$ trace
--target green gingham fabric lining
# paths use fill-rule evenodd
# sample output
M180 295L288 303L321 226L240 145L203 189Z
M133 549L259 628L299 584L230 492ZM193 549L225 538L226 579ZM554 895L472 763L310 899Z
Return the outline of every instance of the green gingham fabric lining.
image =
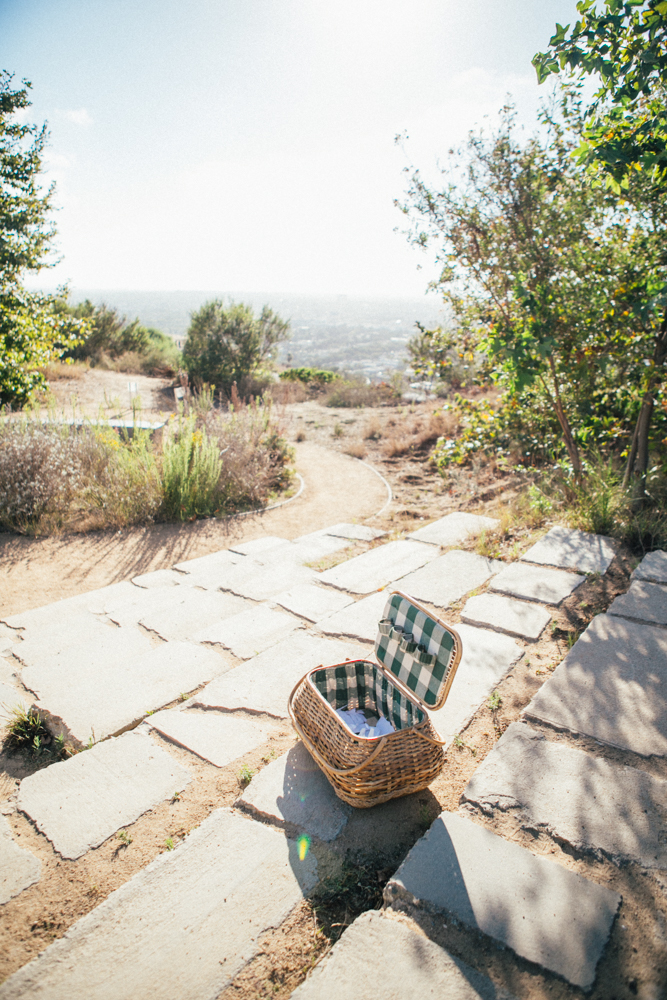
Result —
M417 706L412 704L401 694L371 661L353 661L341 665L318 669L312 676L313 683L319 692L335 710L362 708L374 714L381 714L393 724L396 730L408 728L423 721L426 715Z
M437 656L435 665L420 664L417 653L413 654L400 650L398 640L379 633L376 639L375 648L377 659L427 706L436 706L442 685L446 682L452 663L455 645L454 638L451 633L401 595L393 593L385 606L383 617L392 620L393 624L412 634L415 642L423 646L427 652Z

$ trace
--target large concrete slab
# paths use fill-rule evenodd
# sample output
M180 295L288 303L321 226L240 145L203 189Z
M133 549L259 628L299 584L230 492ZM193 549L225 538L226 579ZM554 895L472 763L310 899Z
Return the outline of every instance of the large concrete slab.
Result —
M437 556L437 550L420 542L401 540L381 545L347 561L321 574L320 579L325 584L356 594L364 595L380 589L424 565Z
M367 541L369 542L386 535L386 531L381 530L367 526L345 523L340 523L325 529L325 533L334 536L354 540Z
M504 563L483 557L477 554L460 550L451 550L418 570L402 578L400 582L400 590L420 601L424 601L438 607L445 608L471 591L483 585L492 576L503 568Z
M565 571L536 566L522 562L516 562L507 566L491 581L489 589L517 598L541 602L550 605L557 606L568 597L585 581L586 577Z
M109 620L122 627L129 627L139 624L167 640L187 640L204 627L236 614L249 607L248 603L238 596L214 590L208 591L185 584L178 586L144 587L135 586L132 593L119 599L107 601L104 606L105 615ZM186 580L184 574L174 574Z
M645 580L655 583L667 584L667 552L661 550L657 550L646 555L634 571L632 575L632 579Z
M30 852L19 847L14 840L8 823L4 817L0 815L0 905L4 904L38 881L41 875L41 862Z
M626 593L615 598L608 610L608 614L616 616L663 626L667 626L667 588L642 580L633 580L629 589Z
M316 967L305 982L292 993L292 1000L424 1000L429 997L433 1000L514 1000L513 995L447 952L423 935L376 910L364 913L356 919L329 953Z
M185 787L191 779L190 771L156 745L149 735L133 730L115 739L107 740L65 761L54 764L22 780L18 798L18 808L28 815L64 858L75 859L101 844L119 829L132 823L146 811Z
M28 710L33 702L33 698L11 683L6 683L0 680L0 726L11 717L15 708L20 708L24 710Z
M525 715L575 733L582 733L602 742L646 756L667 756L667 632L663 629L627 621L613 616L599 614L525 709Z
M584 990L594 983L596 966L608 939L621 897L602 886L589 881L554 862L535 855L459 815L443 812L426 835L416 844L387 886L386 896L390 901L402 898L437 911L447 911L464 924L481 931L526 959L562 976Z
M487 628L510 635L531 640L537 639L551 619L550 612L536 605L498 595L485 593L469 599L461 612L461 620L466 623Z
M0 986L1 1000L160 1000L215 1000L258 950L258 940L265 931L280 924L316 882L316 862L311 851L300 862L298 845L279 832L224 808L213 813L173 851L165 852L74 925L59 939Z
M97 740L116 734L141 719L148 711L157 709L209 681L229 667L221 655L213 649L189 643L171 642L152 647L148 634L124 636L127 630L101 625L115 639L106 647L92 641L60 650L53 655L33 656L21 675L24 685L35 694L37 706L51 718L53 729L67 733L75 740L85 744L92 735Z
M82 620L88 615L103 614L105 601L120 599L136 591L132 583L125 581L120 583L55 602L1 619L11 628L24 631L24 638L39 634L45 630L55 627L62 628L66 620Z
M485 811L517 809L531 830L542 829L579 851L602 853L617 863L634 861L648 868L667 868L667 845L664 841L664 819L667 814L667 783L635 768L617 766L574 748L550 741L524 724L513 723L473 775L462 797Z
M318 624L320 630L331 635L347 636L363 640L374 642L378 631L378 624L383 615L388 596L387 591L382 591L361 599L325 619L321 620Z
M288 718L287 701L292 689L308 670L322 664L332 665L354 657L366 658L369 650L356 643L322 638L303 632L296 632L292 636L256 657L236 667L207 686L193 698L195 706L228 710L242 709L266 714L279 718Z
M146 723L168 738L218 767L223 767L264 743L277 732L276 725L256 719L252 720L233 714L214 711L180 710L173 709L159 712L147 718Z
M162 569L143 574L141 574L132 578L132 582L135 586L145 589L171 587L184 584L188 581L186 575L177 572L171 569Z
M456 628L463 646L462 658L446 703L440 710L431 713L431 719L442 740L451 741L456 734L461 732L518 659L523 655L524 650L510 637L460 623Z
M229 551L244 555L249 555L254 556L265 552L278 546L289 545L289 540L276 536L267 535L254 539L250 541L232 545Z
M263 818L282 824L292 824L324 841L334 840L348 820L350 808L337 798L332 787L303 744L299 742L285 754L261 770L246 788L238 803Z
M573 570L583 573L605 573L616 554L611 539L606 537L560 526L556 526L526 552L521 559L527 562Z
M494 528L500 523L496 519L464 512L454 512L411 533L409 537L432 544L444 547L449 547L459 544L472 535L476 535Z
M353 598L346 594L329 588L319 587L312 584L303 584L272 598L275 603L295 614L311 622L317 622L353 603Z
M279 642L301 626L298 620L291 616L269 608L264 605L258 605L217 623L200 630L193 637L197 642L220 645L232 651L238 658L247 659L258 654Z
M241 564L246 557L241 554L226 549L193 559L175 564L173 568L177 571L189 576L210 575L216 573L223 575L230 567Z

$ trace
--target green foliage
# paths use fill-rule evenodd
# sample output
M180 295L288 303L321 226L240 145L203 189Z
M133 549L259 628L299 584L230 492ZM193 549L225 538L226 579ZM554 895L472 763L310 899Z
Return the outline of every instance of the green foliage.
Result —
M94 365L104 367L115 367L120 370L139 371L149 375L173 376L181 366L181 355L173 340L159 330L142 326L137 319L131 322L118 314L117 310L106 305L94 306L90 299L73 306L65 304L64 308L71 316L83 320L87 326L87 331L81 342L66 353L68 357L78 360L87 360Z
M218 446L208 438L205 429L196 427L196 418L191 417L180 420L176 430L165 443L162 459L162 476L164 499L164 514L166 519L185 521L216 514L219 510L219 499L218 484L222 469L222 461Z
M279 343L290 338L289 322L283 320L265 305L259 317L255 317L253 309L246 304L230 302L227 308L221 300L214 300L206 303L192 315L183 354L183 360L193 384L199 386L207 382L229 397L235 384L243 396L247 382L273 363Z
M603 10L599 13L593 0L580 0L576 7L581 16L572 29L557 24L547 52L537 54L533 60L540 84L550 75L567 69L579 76L590 74L598 76L599 88L586 114L583 141L577 152L581 161L596 173L605 175L607 185L618 193L628 185L632 171L636 169L649 171L656 180L667 176L667 109L665 98L667 83L667 3L663 0L605 0Z
M255 773L248 765L243 765L240 770L238 776L239 784L243 787L250 783Z
M27 751L34 757L48 757L51 761L65 760L77 752L71 744L66 743L63 735L53 738L45 726L39 712L34 708L26 709L21 705L9 708L8 720L5 726L5 747L11 751Z
M435 380L458 388L470 383L473 377L473 367L474 355L460 351L456 332L439 327L429 330L420 323L416 322L418 332L408 341L407 348L411 367L417 376L424 379Z
M337 372L306 367L290 368L280 373L279 378L284 381L301 382L305 384L309 384L324 385L332 382L339 377Z

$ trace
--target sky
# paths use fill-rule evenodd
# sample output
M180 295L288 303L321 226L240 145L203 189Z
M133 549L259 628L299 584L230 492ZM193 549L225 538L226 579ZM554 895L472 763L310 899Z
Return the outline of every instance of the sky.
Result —
M68 281L73 288L156 290L215 289L365 296L421 296L436 272L431 259L407 244L403 217L393 204L406 190L405 167L414 164L434 181L450 147L461 142L475 125L492 123L508 92L514 97L520 120L530 128L545 87L538 87L531 58L546 46L556 24L576 20L575 0L289 0L0 0L0 66L33 83L29 120L49 123L50 144L45 163L45 181L56 180L58 266L31 281L42 288ZM394 136L405 133L409 137L397 146Z

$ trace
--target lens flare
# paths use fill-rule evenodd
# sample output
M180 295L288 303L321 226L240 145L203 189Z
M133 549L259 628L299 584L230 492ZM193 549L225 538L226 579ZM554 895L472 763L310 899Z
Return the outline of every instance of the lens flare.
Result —
M304 861L308 852L310 845L310 838L306 835L302 835L297 840L299 860Z

